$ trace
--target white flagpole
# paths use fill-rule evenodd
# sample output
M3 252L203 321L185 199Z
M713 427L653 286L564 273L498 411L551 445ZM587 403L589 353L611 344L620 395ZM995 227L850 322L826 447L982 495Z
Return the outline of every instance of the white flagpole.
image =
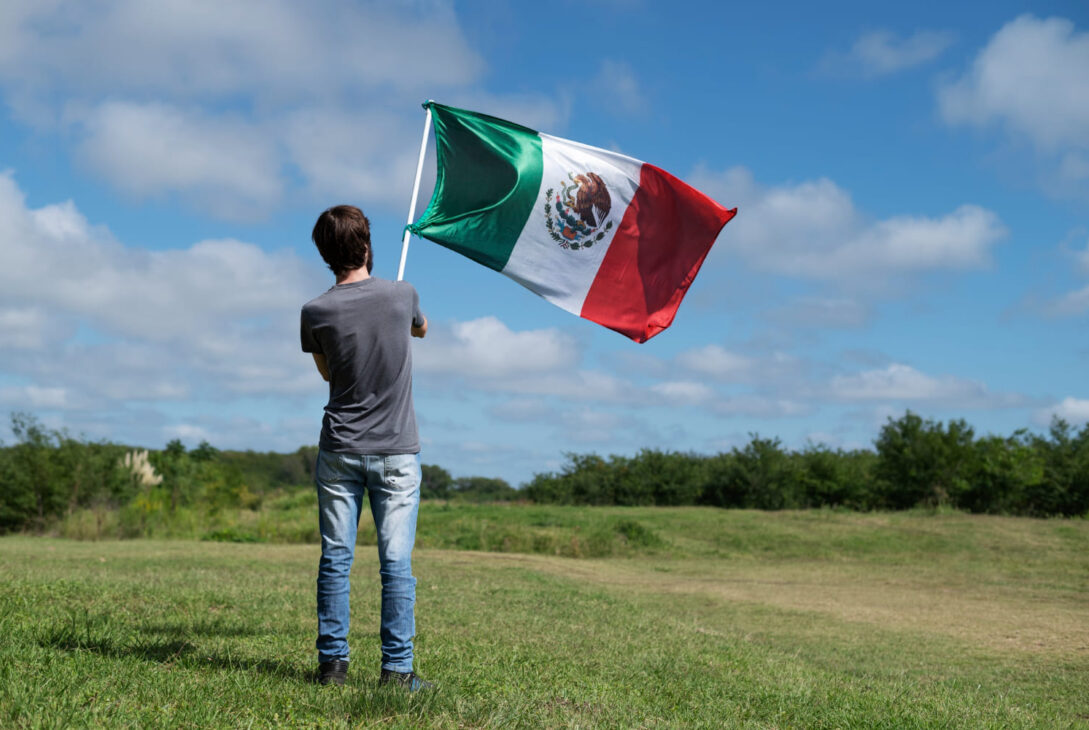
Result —
M407 223L408 226L413 222L422 172L432 116L430 105L428 105L426 115L425 124L411 200ZM404 272L411 231L406 227L404 234L403 243L397 278L398 281L402 280Z

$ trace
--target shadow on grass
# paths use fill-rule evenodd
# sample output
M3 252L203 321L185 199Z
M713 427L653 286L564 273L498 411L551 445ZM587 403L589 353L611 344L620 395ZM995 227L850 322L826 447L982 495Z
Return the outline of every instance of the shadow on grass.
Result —
M38 636L37 643L44 648L70 652L88 652L106 657L121 659L134 659L162 665L190 668L209 668L223 670L260 673L286 680L308 682L313 681L313 670L304 670L287 661L261 660L250 660L222 652L199 648L183 635L200 632L188 631L182 626L167 625L167 636L140 636L108 622L94 621L93 623L108 626L109 630L104 632L99 626L92 627L92 623L46 626ZM138 631L150 631L153 627L140 627ZM127 634L126 639L115 638Z
M194 635L210 637L249 637L261 635L269 632L256 627L238 624L232 625L220 620L202 620L195 623L141 623L137 629L142 633L182 639Z
M185 638L141 635L141 631L151 627L128 627L108 617L98 616L42 627L36 642L43 648L60 652L89 653L113 659L142 661L166 667L202 671L212 670L262 674L276 679L303 684L314 684L315 669L303 669L286 661L248 660L228 652L212 651L197 646ZM357 676L352 682L351 691L327 695L335 712L343 714L353 726L357 724L408 718L416 726L425 725L427 718L447 709L436 691L412 693L392 687L379 687L376 676L369 680ZM166 626L179 633L185 627Z

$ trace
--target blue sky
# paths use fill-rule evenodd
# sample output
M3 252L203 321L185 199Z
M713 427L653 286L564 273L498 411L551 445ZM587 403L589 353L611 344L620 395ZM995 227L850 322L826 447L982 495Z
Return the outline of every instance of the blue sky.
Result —
M31 411L49 425L87 436L158 448L173 438L231 448L290 450L317 441L326 388L298 343L298 307L333 283L308 239L313 220L328 204L356 203L372 217L377 276L395 277L427 98L492 114L657 164L739 211L717 242L670 329L642 345L553 307L505 278L426 241L413 240L405 276L418 288L432 331L415 346L415 384L424 460L459 474L497 475L516 483L561 465L564 452L632 453L644 447L711 453L744 444L751 432L780 437L787 446L867 447L885 420L909 409L938 419L965 418L982 433L1044 428L1055 413L1078 425L1089 420L1087 320L1089 316L1089 11L1084 3L659 3L630 0L538 3L446 2L38 2L7 0L0 16L0 411ZM429 154L421 210L434 174Z

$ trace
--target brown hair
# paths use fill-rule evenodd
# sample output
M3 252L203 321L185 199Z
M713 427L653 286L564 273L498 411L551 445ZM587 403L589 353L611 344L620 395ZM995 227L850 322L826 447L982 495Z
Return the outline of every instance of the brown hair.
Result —
M352 270L365 266L369 274L373 266L369 220L358 207L347 205L337 205L326 210L319 216L312 233L312 238L320 254L331 270L338 276L345 274Z

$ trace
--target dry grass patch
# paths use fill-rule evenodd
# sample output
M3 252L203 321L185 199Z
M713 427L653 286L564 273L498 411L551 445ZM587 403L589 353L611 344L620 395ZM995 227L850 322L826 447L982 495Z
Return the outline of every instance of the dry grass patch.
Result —
M850 564L788 563L730 565L722 561L701 561L698 575L691 575L693 565L687 564L683 574L677 574L672 563L660 561L579 561L543 556L511 554L427 552L420 559L445 563L472 563L510 566L591 583L612 589L652 594L683 594L708 598L726 617L738 603L819 615L840 621L951 638L986 649L1038 652L1089 662L1089 598L1083 593L979 582L974 575L961 577L942 564L921 568L916 565L898 572L886 566Z

